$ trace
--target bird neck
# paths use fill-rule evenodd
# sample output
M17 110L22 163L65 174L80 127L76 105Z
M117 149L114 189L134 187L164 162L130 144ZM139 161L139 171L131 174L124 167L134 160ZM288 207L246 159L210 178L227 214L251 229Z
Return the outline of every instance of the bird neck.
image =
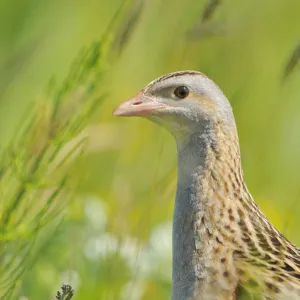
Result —
M300 271L300 251L280 234L265 217L253 200L244 182L241 164L239 145L236 130L225 130L221 127L213 129L209 128L200 132L194 132L187 141L177 140L178 154L178 179L173 221L173 249L172 300L194 300L199 299L199 295L205 295L202 299L217 299L221 300L234 299L237 286L252 280L252 275L259 274L264 278L272 280L275 271L289 278L288 285L299 287L299 279L296 274ZM268 264L273 265L271 269ZM245 267L248 271L244 272Z
M185 143L177 140L178 156L178 179L173 221L173 277L172 300L198 299L196 295L201 289L203 293L208 287L208 278L207 264L209 264L209 245L213 235L211 231L216 231L219 227L223 226L221 217L213 215L217 209L220 212L223 207L232 204L225 202L233 197L226 197L226 193L228 194L232 192L224 177L233 172L232 176L237 177L242 176L240 164L240 156L236 130L226 134L221 130L212 129L210 127L200 132L195 131ZM231 294L225 299L231 299Z

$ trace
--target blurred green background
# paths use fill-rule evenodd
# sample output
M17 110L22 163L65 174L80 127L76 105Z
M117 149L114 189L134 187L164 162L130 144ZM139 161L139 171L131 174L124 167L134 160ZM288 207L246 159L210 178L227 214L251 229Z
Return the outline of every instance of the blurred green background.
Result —
M66 208L67 215L36 256L34 262L19 281L15 298L25 300L52 299L62 283L71 283L75 291L74 299L168 299L170 295L171 277L171 223L176 181L176 148L171 136L162 129L144 119L119 119L112 117L112 111L117 104L136 93L150 81L165 73L181 69L194 69L204 72L218 84L232 103L239 132L245 178L252 195L264 212L281 231L298 246L300 245L299 224L300 202L300 73L296 68L283 83L282 78L287 64L300 39L300 2L296 0L243 0L218 1L209 14L209 0L146 0L132 5L141 5L124 47L114 53L114 58L106 61L104 76L99 83L96 93L109 93L86 129L90 139L86 152L75 164L72 169L79 182L74 195ZM123 0L0 0L0 141L2 146L10 141L23 113L44 89L53 74L60 82L65 76L73 60L82 47L100 39Z

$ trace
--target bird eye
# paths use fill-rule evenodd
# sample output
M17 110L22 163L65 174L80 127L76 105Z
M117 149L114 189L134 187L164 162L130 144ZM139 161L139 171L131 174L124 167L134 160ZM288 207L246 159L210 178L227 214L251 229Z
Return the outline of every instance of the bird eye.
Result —
M188 87L184 86L180 86L176 88L174 92L175 96L181 99L182 99L186 98L189 94L189 90Z

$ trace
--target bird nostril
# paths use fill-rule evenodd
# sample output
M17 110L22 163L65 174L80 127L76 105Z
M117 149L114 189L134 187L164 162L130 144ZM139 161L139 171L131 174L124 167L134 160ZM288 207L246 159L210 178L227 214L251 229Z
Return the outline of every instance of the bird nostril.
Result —
M136 101L131 104L133 105L137 105L142 104L142 101L140 100L136 100Z

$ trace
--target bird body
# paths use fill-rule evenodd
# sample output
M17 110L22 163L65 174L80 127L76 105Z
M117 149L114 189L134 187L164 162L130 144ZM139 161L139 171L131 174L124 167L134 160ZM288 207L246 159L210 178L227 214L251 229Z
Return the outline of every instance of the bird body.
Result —
M124 116L143 116L167 128L176 139L178 156L178 179L173 221L173 260L172 283L172 300L235 300L242 299L242 294L247 292L267 300L300 299L300 250L283 237L267 219L255 203L245 184L241 163L240 150L237 131L231 106L221 90L204 74L194 71L181 71L165 75L152 82L136 96L122 104L115 110L114 114Z

